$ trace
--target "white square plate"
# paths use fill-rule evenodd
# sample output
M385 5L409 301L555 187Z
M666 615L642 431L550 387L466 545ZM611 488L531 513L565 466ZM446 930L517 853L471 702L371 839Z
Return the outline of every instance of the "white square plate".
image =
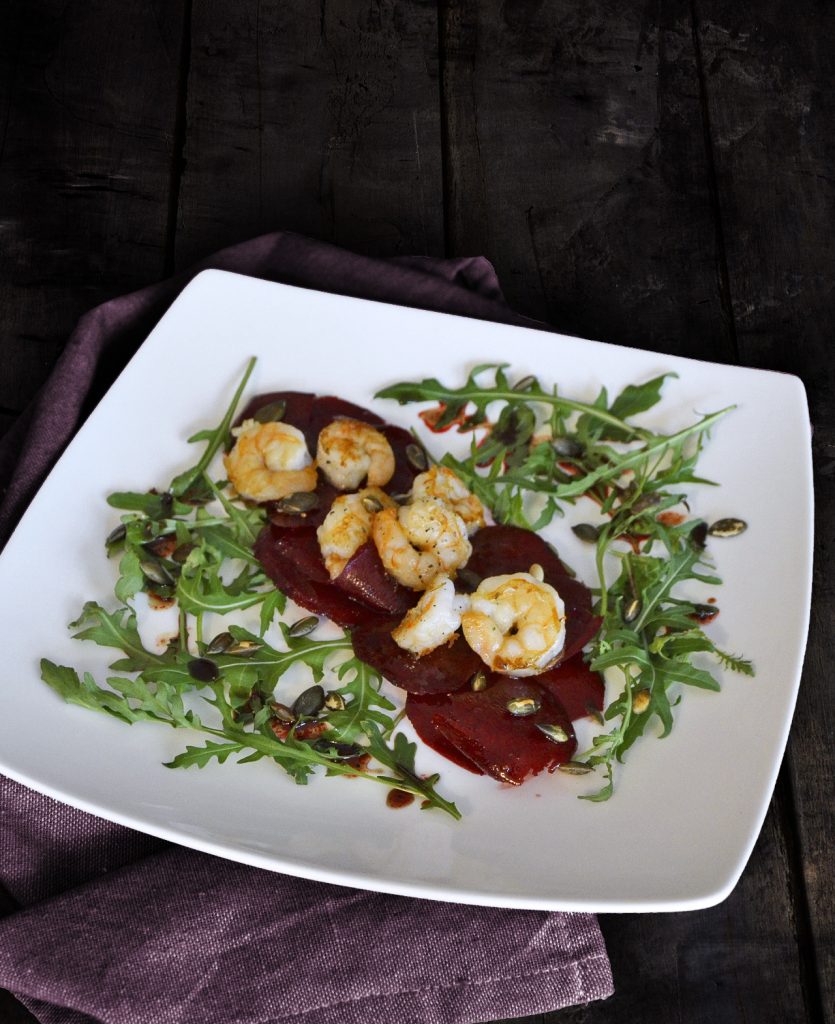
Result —
M211 270L195 278L161 321L76 437L40 491L0 559L0 609L6 640L0 689L0 769L14 779L80 808L175 842L250 864L314 879L409 895L496 906L593 911L685 910L708 906L726 897L739 877L762 824L785 745L798 685L809 616L812 539L810 434L804 389L796 377L703 363L518 328L282 286ZM38 678L40 657L95 672L99 681L114 653L69 639L67 625L90 598L112 607L115 565L104 558L103 539L119 519L103 500L109 492L163 486L196 457L186 437L218 422L250 354L259 358L247 395L280 388L339 394L407 427L419 424L415 409L371 398L390 382L434 376L457 386L476 362L509 362L518 377L532 373L582 401L672 371L662 402L642 419L646 425L671 431L728 404L738 407L717 426L698 469L721 488L693 487L692 513L710 521L733 514L750 522L745 535L709 545L725 585L717 593L722 613L709 630L719 644L755 660L754 679L722 673L721 694L689 690L676 713L676 726L663 743L648 737L631 749L612 801L600 805L576 799L593 788L586 778L545 775L514 789L465 772L421 746L417 769L442 772L442 792L464 812L459 824L440 813L387 809L379 787L344 779L318 779L301 788L268 762L173 772L162 765L194 737L154 724L127 725L64 703ZM566 520L554 522L545 534L588 583L595 579L590 551L568 529L589 514L580 504ZM427 445L437 454L452 435L427 436Z

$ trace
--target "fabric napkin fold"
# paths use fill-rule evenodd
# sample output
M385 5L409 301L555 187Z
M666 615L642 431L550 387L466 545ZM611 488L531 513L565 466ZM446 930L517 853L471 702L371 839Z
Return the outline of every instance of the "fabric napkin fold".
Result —
M469 907L354 890L262 871L162 842L60 804L6 778L0 778L0 879L19 909L0 921L0 986L13 991L44 1024L150 1024L168 1022L211 1024L467 1024L519 1017L603 998L612 993L612 979L602 937L594 916ZM492 266L482 258L440 260L417 257L375 260L289 233L276 232L224 250L177 277L99 306L82 318L38 398L0 443L0 544L5 541L43 479L87 413L190 278L209 266L321 290L503 322L544 328L508 309Z

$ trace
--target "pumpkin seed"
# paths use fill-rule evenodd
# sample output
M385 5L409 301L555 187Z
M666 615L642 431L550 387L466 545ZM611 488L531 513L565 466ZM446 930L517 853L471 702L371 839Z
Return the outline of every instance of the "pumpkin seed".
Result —
M645 713L650 706L651 698L650 690L646 688L642 688L633 693L632 704L632 712L639 715Z
M319 618L314 615L310 615L298 620L288 627L288 632L289 636L296 638L305 636L311 633L319 624Z
M206 648L205 653L208 655L213 655L225 653L235 642L232 634L227 631L218 634L212 639Z
M260 407L253 415L253 419L260 423L265 423L279 421L283 419L286 411L286 401L282 400L278 400Z
M587 774L593 771L592 767L583 762L575 761L567 761L557 766L558 770L566 774L575 775L582 775Z
M211 682L218 678L219 674L219 669L216 663L210 659L206 658L197 658L189 661L187 665L187 669L190 676L198 681L206 683Z
M189 555L198 546L193 543L188 542L180 545L174 550L171 556L172 560L179 564L185 563Z
M544 582L544 568L536 562L529 567L529 575L539 582Z
M718 616L720 610L716 605L706 604L695 604L692 611L691 617L701 622L710 622Z
M169 571L159 562L145 561L140 561L140 568L145 577L151 582L163 586L174 586L176 581Z
M330 710L343 710L345 707L345 703L343 697L336 691L329 691L325 697L324 706Z
M587 543L596 544L599 538L600 532L600 527L587 523L581 523L572 526L572 532L581 540Z
M271 702L270 707L273 717L287 724L291 724L296 721L296 717L290 708L283 704L278 702Z
M470 678L469 683L470 689L475 692L480 692L486 689L487 683L486 673L482 670L479 670Z
M657 506L661 501L661 495L654 493L650 493L643 495L635 501L632 507L632 513L639 513Z
M458 570L456 579L466 591L475 591L482 581L482 577L470 569L465 567Z
M625 604L623 614L623 621L626 623L630 623L637 619L642 609L642 603L639 597L634 597Z
M325 704L325 693L323 687L317 684L310 687L302 692L297 698L292 706L292 712L297 718L310 717L316 715L321 711Z
M263 647L263 644L252 641L242 640L231 645L226 649L225 653L229 655L245 657L250 656L254 654Z
M425 471L428 467L428 460L425 450L418 443L410 443L405 450L407 459L410 465L419 472Z
M283 513L297 515L302 515L312 511L318 508L320 503L319 496L314 492L309 492L302 491L295 492L279 500L275 503L275 511Z
M366 495L362 497L361 502L365 510L370 513L373 514L382 510L383 506L381 501L373 495Z
M118 524L108 535L105 541L105 546L109 548L118 544L124 541L126 537L126 524Z
M698 549L705 549L708 526L706 522L700 521L695 525L690 534L690 538L692 542Z
M536 723L537 729L541 732L550 740L555 743L563 743L568 741L569 737L564 728L558 725L543 723Z
M540 701L533 697L520 697L509 700L506 705L508 711L513 715L517 717L525 717L536 713L541 707Z
M512 390L518 392L528 390L533 384L537 383L537 378L532 375L528 375L519 380L512 386Z
M585 704L586 714L601 726L605 725L605 720L600 710L590 703Z
M729 517L718 520L709 527L707 532L712 536L723 538L732 537L736 536L744 532L747 528L747 522L737 518Z
M572 458L579 458L584 452L583 446L573 438L564 436L554 439L553 444L554 449L557 454L563 457Z

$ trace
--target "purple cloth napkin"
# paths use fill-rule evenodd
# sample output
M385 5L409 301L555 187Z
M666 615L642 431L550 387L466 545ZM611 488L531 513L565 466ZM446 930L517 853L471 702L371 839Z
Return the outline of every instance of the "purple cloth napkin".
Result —
M594 916L466 907L351 890L258 870L168 844L65 806L1 777L2 883L21 909L0 921L0 986L11 990L46 1024L192 1024L467 1024L528 1015L607 997L613 991L609 963ZM202 268L215 267L302 286L492 320L538 326L507 309L492 266L483 259L370 259L288 233L273 233L223 251L183 275L99 306L82 318L39 397L0 444L0 479L5 485L0 514L0 544L5 539L88 410L88 404L117 373L189 279Z

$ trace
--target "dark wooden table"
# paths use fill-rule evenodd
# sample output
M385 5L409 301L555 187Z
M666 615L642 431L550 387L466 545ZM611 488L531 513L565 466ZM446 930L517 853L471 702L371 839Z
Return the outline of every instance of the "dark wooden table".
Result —
M819 1022L832 1020L835 1006L833 864L834 715L831 688L835 626L835 377L831 347L835 253L835 12L832 5L774 0L366 0L84 0L6 0L0 7L0 425L7 427L44 381L77 317L96 303L163 277L226 244L277 228L292 229L369 254L487 255L495 264L510 304L569 333L666 352L797 373L806 383L813 415L819 531L810 647L789 748L764 829L742 880L725 904L697 913L602 918L618 991L610 1001L534 1018L538 1023ZM32 1019L8 996L0 1009L4 1022Z

